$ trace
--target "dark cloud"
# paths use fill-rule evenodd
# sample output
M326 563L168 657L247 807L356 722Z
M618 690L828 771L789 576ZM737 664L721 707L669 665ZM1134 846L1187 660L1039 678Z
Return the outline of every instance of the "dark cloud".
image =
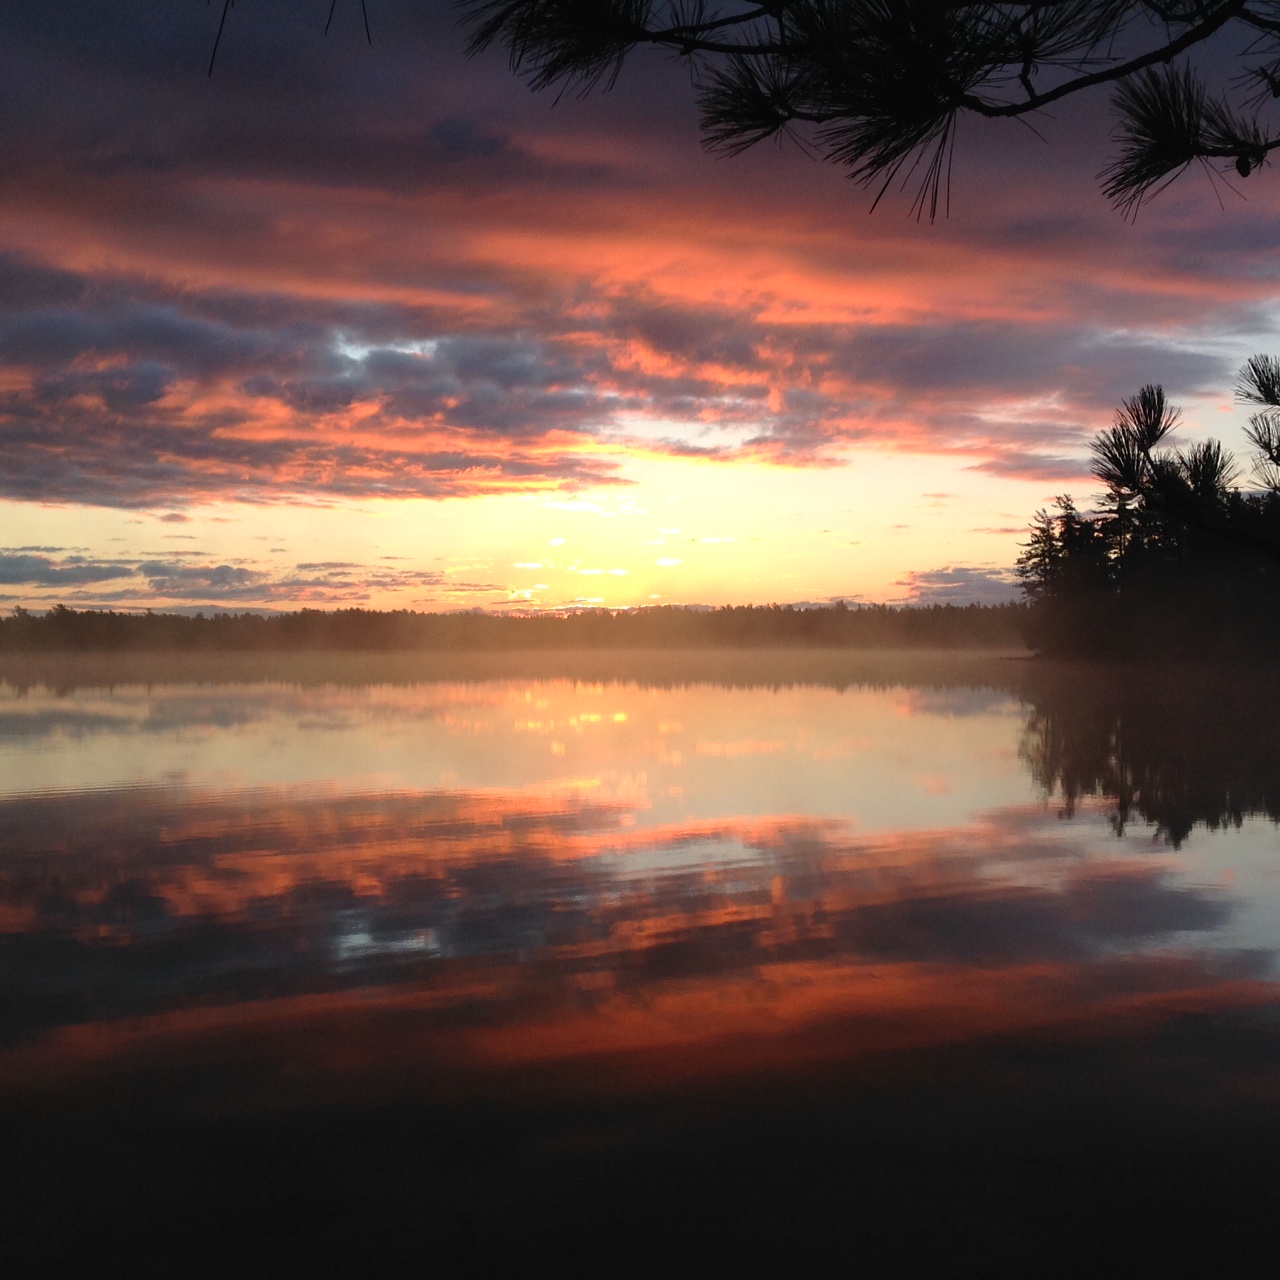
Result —
M303 326L270 330L239 327L194 315L178 299L166 304L155 302L144 287L131 296L119 296L126 282L110 281L99 291L87 287L83 306L16 310L0 318L0 360L18 366L75 376L66 366L92 357L136 371L135 376L185 376L203 379L265 367L289 367L299 365L308 345L325 336Z
M972 465L968 468L1003 478L1058 483L1080 482L1093 477L1087 457L1069 458L1050 456L1014 447L1009 448Z
M46 555L7 553L0 553L0 585L70 586L108 581L134 576L138 570L128 564L97 562L72 555L56 561Z
M79 182L180 181L194 170L309 183L326 187L408 191L494 180L559 184L607 179L608 167L530 157L493 118L495 96L506 105L526 97L520 85L494 75L486 86L466 59L455 8L446 0L382 3L376 45L368 50L362 40L323 37L324 15L307 3L231 13L212 78L204 79L220 16L193 6L164 6L162 0L130 0L89 13L67 0L52 0L36 18L5 14L7 106L27 127L7 143L10 163ZM53 136L62 144L58 153L40 155L40 144ZM47 93L51 78L61 85L61 93Z
M977 567L949 566L937 570L913 571L894 585L906 588L908 600L914 604L987 604L1003 603L1017 599L1020 593L1016 578L1010 570Z
M848 346L848 359L862 378L920 391L998 390L1010 395L1032 391L1043 394L1066 390L1074 403L1109 410L1123 394L1132 394L1134 378L1163 384L1175 396L1227 387L1235 370L1224 358L1167 344L1103 335L1091 326L1048 323L969 321L960 323L868 327L857 334Z
M243 567L224 564L208 566L156 561L143 561L137 570L146 577L153 592L160 596L175 599L198 597L223 600L257 596L265 575Z
M173 380L173 374L163 366L152 362L86 372L64 371L42 378L37 382L35 393L37 399L56 406L75 398L87 396L98 400L112 413L125 414L152 404L165 396Z
M617 336L639 339L656 352L692 362L720 364L732 368L752 370L763 366L756 344L764 335L763 327L752 323L749 317L721 308L694 308L631 298L618 304L610 317L610 327Z
M75 273L37 264L0 252L0 314L37 308L65 306L78 302L86 291L85 279Z
M456 155L492 157L509 147L509 139L482 131L473 121L463 118L451 118L437 121L431 129L431 136L449 154Z
M456 580L443 572L399 567L381 562L302 562L290 570L244 562L215 564L199 551L166 551L165 556L104 562L73 555L58 557L0 550L0 586L28 586L35 594L5 598L35 608L56 601L82 607L124 608L161 601L178 608L238 606L267 608L303 604L362 604L381 591L417 591L439 596L505 594L508 588L501 583Z

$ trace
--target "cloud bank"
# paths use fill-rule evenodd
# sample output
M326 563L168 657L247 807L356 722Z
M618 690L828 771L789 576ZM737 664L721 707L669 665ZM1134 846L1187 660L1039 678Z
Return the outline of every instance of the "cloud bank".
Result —
M785 152L716 163L698 154L683 92L664 63L640 60L613 96L558 108L525 92L497 58L466 63L449 5L386 4L375 49L319 40L309 11L238 15L211 81L197 74L210 46L208 15L136 0L89 14L65 0L5 14L0 45L4 255L0 262L0 496L131 508L220 499L260 502L458 496L591 486L623 480L620 458L644 453L827 466L864 447L953 455L988 476L1063 483L1081 475L1081 444L1137 382L1161 380L1175 396L1225 393L1241 335L1266 330L1274 287L1257 260L1275 230L1275 198L1224 213L1183 188L1138 229L1115 224L1084 171L1093 120L1067 121L1053 141L1059 171L1025 140L985 134L968 142L951 221L920 228L891 207L872 219L836 174Z

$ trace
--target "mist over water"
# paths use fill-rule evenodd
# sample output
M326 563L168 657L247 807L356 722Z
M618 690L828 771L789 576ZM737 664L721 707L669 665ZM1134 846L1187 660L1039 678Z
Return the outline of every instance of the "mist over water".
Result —
M332 1249L325 1205L343 1204L355 1238L465 1252L485 1196L500 1195L510 1212L485 1238L495 1257L576 1204L596 1205L600 1230L620 1213L686 1214L649 1185L653 1163L705 1189L707 1239L819 1249L852 1212L877 1248L943 1252L959 1240L983 1265L1028 1258L1056 1242L1086 1186L1117 1177L1111 1144L1120 1124L1137 1168L1170 1169L1163 1142L1202 1152L1206 1133L1236 1144L1236 1175L1252 1169L1239 1133L1264 1134L1275 1120L1280 896L1275 688L1256 675L1057 666L988 656L698 655L516 657L500 671L310 657L288 666L239 665L11 665L0 688L0 1079L17 1149L73 1151L106 1132L152 1196L157 1142L182 1171L167 1210L227 1251ZM120 1204L94 1218L95 1193L40 1160L33 1185L137 1249L137 1223ZM370 1185L433 1189L443 1208L407 1226ZM770 1233L742 1207L748 1168L790 1207ZM924 1196L933 1225L905 1244L884 1207ZM200 1150L214 1132L239 1135L209 1166L167 1147L174 1126ZM977 1234L965 1181L1007 1201ZM28 1225L31 1257L75 1245ZM249 1167L270 1148L279 1186L264 1191ZM780 1153L804 1163L804 1177L774 1186ZM64 1117L57 1141L30 1126L44 1113ZM1088 1231L1061 1256L1095 1262ZM1209 1212L1196 1177L1176 1191ZM947 1170L947 1190L920 1178L924 1166ZM845 1208L816 1214L814 1197L835 1196ZM1134 1241L1152 1224L1130 1203ZM1028 1160L1053 1194L1034 1197ZM166 1235L150 1251L184 1248Z

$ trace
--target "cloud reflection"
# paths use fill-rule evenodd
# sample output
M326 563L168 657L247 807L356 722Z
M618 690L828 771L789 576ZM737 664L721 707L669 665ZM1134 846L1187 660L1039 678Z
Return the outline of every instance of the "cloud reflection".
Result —
M1138 1036L1177 1020L1274 1006L1274 935L1265 888L1238 852L1196 853L1109 824L1085 763L1111 722L1104 680L1085 698L1072 672L1044 673L1027 664L905 665L899 658L838 667L747 677L714 655L710 667L670 665L625 684L586 664L574 679L434 680L393 661L373 685L327 658L248 683L208 684L187 669L177 684L13 688L0 735L15 772L0 818L0 1078L31 1083L149 1056L228 1056L313 1080L475 1081L490 1073L559 1062L570 1075L706 1073L773 1067L1040 1037ZM1129 685L1124 758L1135 768L1150 743ZM1077 820L1062 821L1055 779L1081 778ZM1020 738L1031 778L1013 773ZM1143 774L1142 804L1157 795L1154 775Z
M875 977L892 970L895 987L962 994L976 972L997 985L1039 970L1053 989L1120 972L1144 987L1164 947L1219 929L1233 912L1228 894L1182 881L1159 857L1096 863L1037 810L998 811L967 828L859 839L840 822L786 817L635 829L628 800L514 791L369 794L337 797L277 789L231 793L152 787L91 794L28 796L0 804L0 953L3 957L5 1036L11 1043L53 1026L368 988L430 995L432 1005L478 1013L476 983L483 978L496 1022L562 1017L565 1004L599 1013L601 1034L665 1003L707 1005L694 1038L711 1041L735 1028L859 1010ZM1264 959L1222 955L1220 977L1260 972ZM574 1034L580 1050L591 1045L589 1017ZM738 1006L743 982L756 991L748 1010ZM722 997L730 1002L726 1022L713 1011Z

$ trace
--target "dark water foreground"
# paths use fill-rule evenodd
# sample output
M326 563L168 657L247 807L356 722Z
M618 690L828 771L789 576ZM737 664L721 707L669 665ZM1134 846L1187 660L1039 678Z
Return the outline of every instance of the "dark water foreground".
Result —
M1140 672L977 657L723 656L626 658L616 680L594 666L440 670L322 658L287 667L6 668L0 695L0 1145L9 1175L0 1204L0 1254L25 1275L57 1265L205 1274L478 1274L550 1261L573 1272L719 1272L732 1266L878 1275L1252 1274L1251 1246L1271 1247L1280 1196L1280 846L1280 693L1268 675L1194 668Z

